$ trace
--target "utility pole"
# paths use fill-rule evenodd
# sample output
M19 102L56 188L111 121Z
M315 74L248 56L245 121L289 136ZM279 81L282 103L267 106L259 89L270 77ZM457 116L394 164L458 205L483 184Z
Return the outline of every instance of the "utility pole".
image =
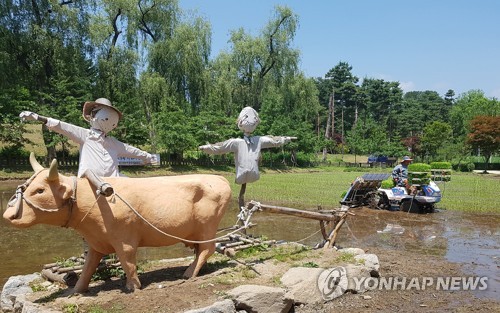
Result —
M344 151L344 147L345 149L344 142L344 104L342 104L341 109L341 132L342 150L342 159L343 161Z
M325 133L325 139L330 140L334 139L334 88L332 85L332 92L329 99L328 110L328 116L326 128ZM323 152L323 161L326 161L327 153L327 149L328 148L324 147Z

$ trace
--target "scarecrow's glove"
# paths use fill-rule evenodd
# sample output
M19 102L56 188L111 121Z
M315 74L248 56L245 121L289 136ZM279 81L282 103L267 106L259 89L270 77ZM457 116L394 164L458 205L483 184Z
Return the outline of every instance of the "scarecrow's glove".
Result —
M19 117L20 117L22 121L29 121L38 120L39 116L39 115L33 112L28 111L24 111L20 113Z
M40 121L44 123L48 122L47 121L47 118L36 113L29 111L24 111L20 113L19 117L20 117L22 121L34 121L32 120Z
M289 136L285 137L284 138L285 143L288 143L292 141L292 140L296 140L298 138L296 137L287 137Z
M156 154L148 154L148 162L151 164L155 165L159 162L158 161Z

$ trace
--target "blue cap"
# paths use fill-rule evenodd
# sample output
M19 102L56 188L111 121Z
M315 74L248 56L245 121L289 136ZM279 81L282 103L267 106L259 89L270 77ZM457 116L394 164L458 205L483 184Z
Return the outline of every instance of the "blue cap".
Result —
M401 161L401 163L405 161L411 161L414 159L412 159L408 156L404 156Z

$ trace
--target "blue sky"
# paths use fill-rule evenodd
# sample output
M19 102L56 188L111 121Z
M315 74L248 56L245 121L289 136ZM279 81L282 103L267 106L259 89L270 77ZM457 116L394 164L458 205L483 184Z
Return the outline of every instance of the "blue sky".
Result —
M434 90L443 96L448 89L453 89L457 96L472 89L484 90L486 96L500 98L500 1L495 0L333 0L179 0L182 10L192 10L212 23L212 57L229 48L228 40L230 31L241 27L256 37L272 17L275 5L287 5L299 18L299 26L292 46L301 51L301 70L309 77L323 77L327 72L341 61L347 62L353 67L352 72L361 79L367 77L399 82L404 91L415 91Z

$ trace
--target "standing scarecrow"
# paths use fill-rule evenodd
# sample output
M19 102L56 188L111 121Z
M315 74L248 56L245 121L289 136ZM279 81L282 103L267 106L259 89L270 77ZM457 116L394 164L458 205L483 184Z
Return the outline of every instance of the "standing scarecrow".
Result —
M260 177L258 165L260 154L260 150L266 148L279 147L289 142L297 137L271 136L252 136L252 134L260 122L258 114L252 107L245 107L240 113L237 122L238 127L244 134L243 138L233 138L220 143L203 145L198 148L207 154L217 154L234 153L235 157L236 177L235 182L241 186L238 202L240 209L244 206L244 194L246 190L246 184L257 181Z

